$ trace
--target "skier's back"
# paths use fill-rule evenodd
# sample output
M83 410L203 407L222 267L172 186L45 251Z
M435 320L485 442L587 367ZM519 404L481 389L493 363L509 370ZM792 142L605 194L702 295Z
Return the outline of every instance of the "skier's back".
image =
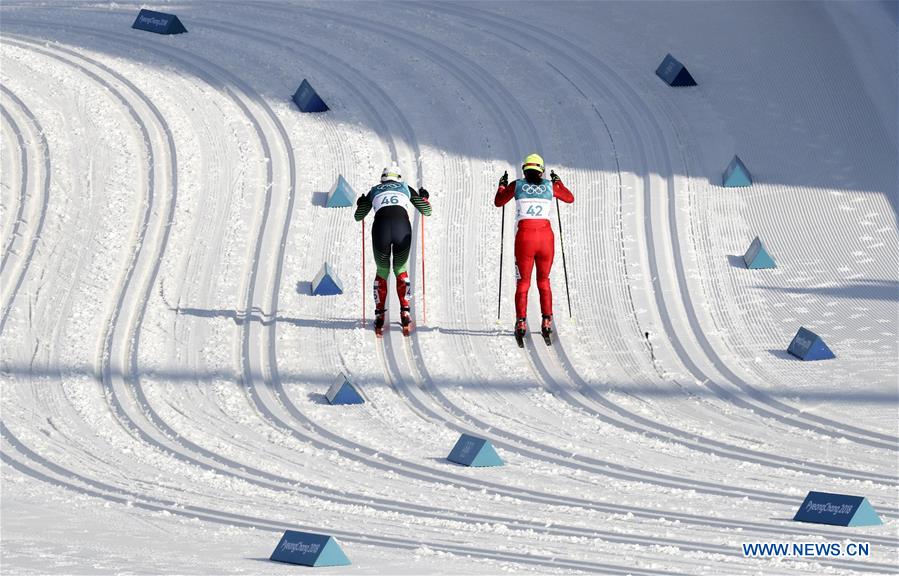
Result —
M359 222L374 208L375 214L372 230L372 245L377 268L374 284L375 314L375 331L380 335L383 328L386 309L387 283L391 265L391 253L393 257L393 270L396 277L396 288L401 310L400 319L406 334L411 326L411 293L408 275L408 261L412 237L409 214L410 204L424 216L430 216L431 210L428 191L423 188L417 190L405 183L398 165L394 163L382 171L381 183L372 187L368 193L359 197L354 218Z
M508 183L508 172L501 177L494 200L495 206L500 207L515 197L517 228L515 243L516 275L517 281L515 300L516 316L515 333L520 345L527 330L526 310L531 277L535 262L537 271L537 284L539 292L542 317L541 330L548 343L552 330L552 295L549 277L554 257L554 236L550 220L554 197L568 203L574 202L574 196L555 173L551 171L551 181L545 180L543 159L538 154L531 154L525 158L522 166L524 178Z

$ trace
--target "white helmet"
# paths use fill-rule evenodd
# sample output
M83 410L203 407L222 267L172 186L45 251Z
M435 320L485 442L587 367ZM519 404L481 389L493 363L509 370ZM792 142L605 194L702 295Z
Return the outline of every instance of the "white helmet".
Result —
M395 161L389 167L385 167L382 172L380 181L383 183L389 181L403 182L403 178L399 167Z

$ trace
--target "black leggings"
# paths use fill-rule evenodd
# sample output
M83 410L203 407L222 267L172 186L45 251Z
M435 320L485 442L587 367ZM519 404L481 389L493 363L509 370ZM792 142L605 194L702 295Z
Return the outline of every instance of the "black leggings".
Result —
M393 269L396 276L407 271L411 242L411 224L405 210L400 207L385 207L376 213L372 229L372 244L379 277L386 279L389 275L391 254L393 254Z

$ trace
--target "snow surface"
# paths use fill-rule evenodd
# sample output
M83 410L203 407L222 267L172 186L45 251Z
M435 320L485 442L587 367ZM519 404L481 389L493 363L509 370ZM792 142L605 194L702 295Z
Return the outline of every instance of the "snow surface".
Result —
M305 570L267 561L285 528L333 534L354 563L338 573L894 574L899 563L899 382L899 186L897 182L897 6L896 2L256 3L164 2L158 4L6 1L1 7L0 106L2 429L2 570L3 574L94 573L287 574ZM549 349L538 338L520 352L512 339L513 215L505 210L500 319L497 315L502 213L491 203L498 176L537 150L575 193L576 203L562 206L552 280L559 340ZM417 331L406 340L394 324L380 342L361 321L363 297L371 316L372 259L349 209L325 209L324 196L340 173L361 194L393 158L431 193L434 215L414 220L412 266ZM884 526L850 529L792 523L791 518L808 490L865 495L882 515ZM870 541L871 558L746 559L743 542ZM490 438L507 465L488 469L463 468L444 459L461 431ZM140 6L179 14L189 33L166 37L129 29ZM804 364L784 352L800 325L819 333L838 358ZM652 73L668 51L684 62L700 85L670 89ZM323 394L340 371L360 388L366 405L329 407ZM344 281L343 297L310 297L308 283L326 260ZM332 109L323 115L300 114L289 98L306 77ZM720 172L737 153L756 178L751 189L722 189ZM779 264L775 270L747 271L740 256L758 234ZM540 318L533 286L529 318Z

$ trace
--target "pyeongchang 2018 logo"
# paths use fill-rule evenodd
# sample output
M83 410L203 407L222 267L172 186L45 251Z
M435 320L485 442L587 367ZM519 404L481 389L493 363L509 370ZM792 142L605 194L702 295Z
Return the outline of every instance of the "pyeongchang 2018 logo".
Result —
M836 515L850 514L853 510L853 506L848 504L836 505L829 503L821 503L809 502L806 506L806 512L829 513Z
M297 552L301 554L314 554L318 552L320 548L320 544L308 544L301 542L284 542L281 548L283 552L285 549L286 551Z
M141 23L150 25L155 26L164 26L168 24L168 21L163 19L145 16L141 16L140 21Z
M536 195L544 193L546 190L543 184L537 185L526 183L522 186L522 193L529 195Z

